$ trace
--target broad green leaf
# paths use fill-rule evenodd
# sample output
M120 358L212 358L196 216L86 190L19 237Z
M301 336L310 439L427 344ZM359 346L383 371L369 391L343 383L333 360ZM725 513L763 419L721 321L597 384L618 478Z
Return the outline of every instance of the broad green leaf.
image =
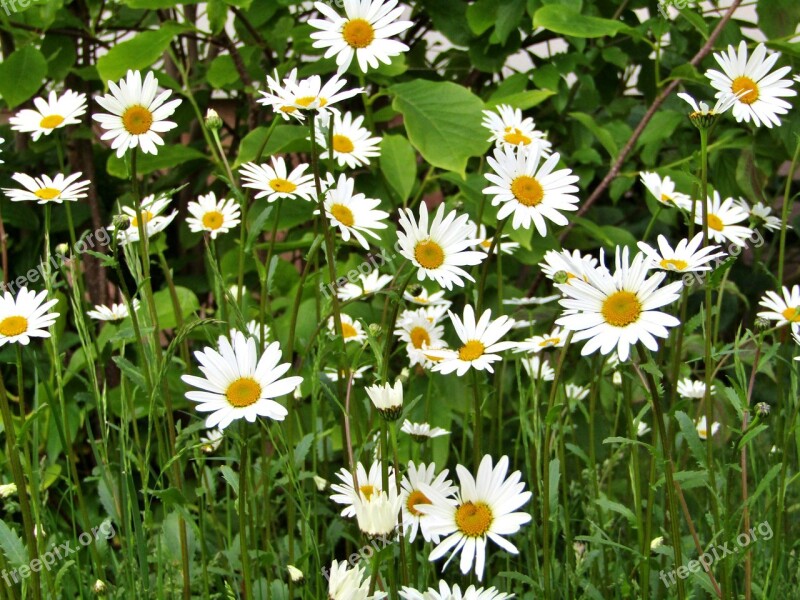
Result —
M530 90L503 96L493 95L486 103L486 108L492 108L500 104L507 104L513 107L523 110L527 110L543 102L556 93L549 90Z
M261 157L265 157L285 151L293 143L305 140L308 135L308 131L306 127L287 125L277 125L267 142L268 127L259 127L253 130L242 139L234 168L238 167L247 162L256 160L262 148Z
M116 81L125 76L128 70L145 70L159 59L177 34L187 30L187 26L169 22L161 25L159 29L140 33L133 38L114 46L104 55L97 60L97 69L102 81Z
M213 88L220 89L226 86L235 83L241 79L237 71L232 57L226 54L217 57L212 61L206 74L206 78L208 82Z
M164 146L160 146L157 155L139 153L137 160L137 174L144 175L159 170L169 169L193 160L208 159L205 154L193 148L185 146L165 144ZM120 179L130 179L128 167L124 158L117 157L116 153L112 153L107 160L106 169L109 174Z
M800 17L800 3L796 0L758 0L757 5L758 24L761 29L768 38L780 38L794 34Z
M609 155L613 158L618 154L618 147L611 133L606 129L598 125L592 116L585 113L573 112L568 115L575 119L592 132L604 148L608 151Z
M196 4L201 0L124 0L124 4L125 4L132 8L141 9L161 9L174 8L179 5Z
M30 99L39 89L47 73L47 61L41 52L35 47L31 45L26 45L13 52L9 57L0 63L0 94L9 108L13 108Z
M470 157L483 155L489 146L485 129L481 125L483 105L481 100L464 87L450 82L435 82L424 79L392 86L389 90L394 96L393 107L403 114L405 127L410 141L420 152L425 160L433 166L465 175L467 162Z
M511 32L520 27L522 18L525 12L525 8L526 0L505 0L507 1L498 3L497 14L497 21L495 25L495 31L492 38L496 38L500 45L505 45Z
M497 18L498 4L495 0L479 0L468 6L466 13L466 17L471 30L477 35L481 35L495 24Z
M410 195L416 178L417 166L415 153L411 145L405 137L398 135L385 135L381 142L380 167L386 181L403 203Z
M26 548L19 536L15 531L8 526L4 520L0 520L0 548L11 566L16 568L29 562L29 556Z
M593 38L609 36L615 36L618 32L629 29L623 22L583 15L573 7L554 5L543 6L543 7L536 11L533 20L534 27L540 27L559 34L580 38Z
M159 326L163 329L175 328L177 325L170 292L167 288L159 291L154 294L154 300L159 322ZM199 302L196 295L190 289L176 285L175 291L183 318L187 317L199 309Z

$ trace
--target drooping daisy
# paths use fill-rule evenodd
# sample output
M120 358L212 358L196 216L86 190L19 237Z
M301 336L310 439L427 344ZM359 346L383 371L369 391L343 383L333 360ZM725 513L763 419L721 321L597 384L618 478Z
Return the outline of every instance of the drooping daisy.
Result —
M440 204L429 228L427 206L423 201L420 206L419 222L416 222L411 209L400 210L399 224L402 230L397 232L400 253L418 268L417 276L420 281L429 278L436 280L441 286L449 290L454 284L464 287L464 279L475 281L462 267L480 264L487 257L484 252L468 250L477 240L469 237L470 231L467 214L458 215L453 210L445 216L445 204Z
M703 399L705 396L706 386L704 381L694 380L690 378L685 378L678 381L677 388L677 393L681 398L690 399ZM713 384L710 391L711 395L715 395L715 387Z
M710 109L707 103L703 101L697 102L692 96L687 93L678 93L677 96L689 104L692 108L694 112L690 115L692 118L717 116L722 114L732 107L736 102L737 98L735 94L731 93L725 93L717 96L717 101L713 109Z
M661 235L657 238L659 249L657 250L644 242L638 242L638 248L648 257L650 268L677 272L695 272L708 271L712 268L708 263L717 258L725 256L725 252L716 252L720 246L712 245L701 248L704 235L700 232L694 236L692 240L682 239L673 250L665 236Z
M529 501L532 493L524 491L525 485L521 480L521 473L517 470L507 477L508 458L503 455L494 467L492 456L484 455L475 478L464 466L458 465L456 469L460 485L454 501L443 497L433 487L420 484L421 489L430 500L432 504L418 504L416 508L427 516L425 526L430 535L440 535L443 539L430 554L429 559L434 562L452 550L451 555L445 565L461 551L460 570L465 574L471 570L474 562L475 572L479 581L483 578L487 541L491 540L509 553L517 554L517 548L503 536L515 533L532 519L530 513L515 511Z
M487 588L477 588L473 585L469 586L463 593L458 585L454 584L452 587L444 581L440 581L438 588L429 588L426 592L421 592L409 587L403 587L399 593L401 598L405 600L507 600L514 597L498 591L493 587Z
M197 202L188 202L187 209L192 216L187 218L186 222L192 232L209 232L211 238L215 239L220 233L226 233L241 222L240 218L241 214L238 204L232 199L221 199L217 201L215 193L211 192L205 196L200 195Z
M58 299L46 300L47 290L37 293L24 287L19 290L16 298L7 290L0 299L0 347L8 343L18 343L22 345L28 345L32 337L50 338L49 327L54 324L60 313L47 312L58 303Z
M584 399L589 395L590 391L589 387L577 385L572 383L568 383L565 387L565 395L567 399L571 401L580 401Z
M650 193L654 196L656 200L663 204L673 206L687 210L691 209L691 198L686 194L679 192L675 189L675 184L668 175L662 179L657 173L649 172L640 172L640 179Z
M521 359L521 363L527 374L532 380L553 381L555 377L555 371L547 359L544 359L536 355L527 358Z
M708 430L706 418L704 415L695 421L696 429L698 435L702 440L706 440L708 436ZM721 425L717 422L713 422L711 426L711 436L713 437L718 431Z
M758 316L772 321L776 321L776 326L780 327L787 324L797 327L800 322L800 285L794 285L790 290L786 285L782 289L783 298L777 293L771 290L766 292L759 302L760 306L769 310L759 312Z
M354 194L355 180L343 174L339 177L336 187L328 189L325 195L324 208L332 226L339 228L342 238L347 243L352 235L364 249L369 249L369 245L363 233L377 240L381 239L373 230L387 228L387 224L382 222L390 216L387 212L375 209L380 205L380 200L368 198L362 193Z
M44 175L38 178L34 178L22 173L16 173L11 177L26 189L3 188L5 194L11 201L33 201L39 204L54 203L60 204L65 201L76 201L87 196L87 190L91 182L87 180L78 181L83 174L79 172L68 176L59 173L54 178Z
M398 379L393 387L388 384L370 386L365 388L368 396L377 410L388 420L395 420L399 417L402 410L403 402L403 386L401 381Z
M541 150L543 156L549 156L552 145L546 138L546 134L536 129L534 121L531 117L523 118L521 109L515 109L509 105L500 104L493 110L483 110L484 117L481 125L490 131L491 135L488 141L495 142L497 146L518 148L516 147L538 146Z
M408 469L401 482L401 489L403 524L404 532L409 536L409 541L413 542L420 528L423 537L426 542L430 541L439 542L438 536L432 535L421 525L428 517L417 509L418 504L430 504L430 500L420 489L420 483L432 487L443 497L452 499L457 489L448 478L447 468L437 475L436 470L436 465L432 463L428 465L422 463L417 467L412 460L408 462Z
M725 52L714 54L714 58L722 69L722 72L712 69L707 70L705 74L710 80L712 87L718 90L716 97L720 98L730 93L737 97L732 112L738 122L748 122L752 119L757 127L763 124L770 129L773 125L780 126L778 115L786 115L792 106L781 97L793 97L798 93L791 88L792 80L782 78L792 70L787 65L770 73L781 54L777 52L767 57L766 45L759 43L748 60L747 42L742 40L737 51L731 44Z
M87 106L85 94L66 89L60 98L54 90L50 92L47 100L39 97L33 99L35 109L23 109L8 120L13 130L31 134L32 141L36 141L43 135L48 135L56 129L81 123L79 117L85 114Z
M519 343L514 352L522 352L537 353L546 349L563 347L566 341L567 335L561 328L555 327L552 331L546 334L534 336L528 338Z
M353 117L352 113L348 112L343 115L334 112L332 124L333 130L332 135L333 155L340 166L346 166L351 169L370 164L370 158L379 157L381 137L372 136L371 132L363 126L364 116ZM329 158L328 145L330 133L328 129L320 126L316 131L316 141L324 150L319 158L325 159Z
M398 319L394 333L406 344L406 350L409 356L411 366L419 364L427 368L434 364L427 358L426 349L440 346L444 332L443 326L438 324L436 320L430 318L429 314L424 307L413 311L405 310Z
M347 342L354 342L361 343L366 341L367 337L363 327L360 321L354 319L346 314L341 314L341 323L342 335L346 343ZM336 330L334 317L330 317L328 324L328 328L332 335L336 335Z
M391 487L388 491L374 492L368 495L360 493L355 505L357 523L362 533L368 536L387 536L393 532L397 524L402 505L402 497Z
M398 5L398 0L344 0L345 17L340 16L331 6L317 1L314 6L327 19L309 19L308 24L319 30L310 34L315 48L326 48L325 59L335 56L340 73L347 69L355 57L362 72L378 68L380 63L391 64L391 58L409 50L406 44L391 38L405 31L412 26L414 22L399 20L406 8Z
M322 114L337 110L332 105L340 101L364 92L363 88L355 88L341 91L347 84L346 80L342 79L335 75L323 85L319 75L314 75L306 79L297 81L295 68L280 84L277 79L268 78L268 85L270 92L260 92L264 97L257 101L262 104L270 106L285 118L289 115L301 121L305 119L305 111L313 111Z
M162 231L174 220L178 213L174 211L168 215L160 214L170 205L171 199L163 196L150 195L141 200L141 211L138 216L134 208L125 206L121 208L122 216L128 219L128 226L123 229L119 229L113 224L108 227L109 231L116 232L118 241L121 245L139 241L139 219L142 218L142 224L145 235L149 238Z
M773 211L771 207L767 206L761 202L757 202L756 204L748 208L746 204L742 207L749 211L751 217L753 217L762 223L765 228L772 231L779 231L783 226L781 218L772 214ZM787 223L786 228L792 229L791 225ZM742 199L739 199L743 202L746 202Z
M273 202L281 198L301 198L308 201L314 200L316 194L313 174L303 174L309 166L307 163L301 163L288 174L283 157L272 157L272 166L265 164L258 165L252 162L245 163L240 168L243 186L257 190L256 199L266 198L267 202Z
M449 435L450 432L438 427L432 427L427 423L416 423L405 419L401 427L401 431L410 435L418 441L424 441L428 439Z
M100 139L105 140L113 140L111 148L117 151L117 156L121 158L128 149L140 148L145 154L158 154L157 146L165 144L160 135L177 127L176 123L167 120L181 103L181 98L166 102L172 92L168 90L158 94L158 81L152 72L148 72L143 83L140 71L129 70L125 79L120 80L119 84L109 81L108 86L111 93L104 96L97 96L96 101L111 114L99 113L93 115L93 119L99 122L102 128L108 130Z
M754 233L751 228L736 224L749 220L749 213L735 202L731 197L722 201L718 192L714 190L712 195L708 200L708 232L710 239L721 244L727 241L741 247L746 246L746 240ZM695 224L703 225L703 208L699 203L695 210Z
M483 190L484 194L493 195L492 206L502 205L497 215L499 221L513 214L512 225L514 229L529 228L532 222L541 236L547 236L546 218L557 225L568 225L568 220L560 211L577 211L578 197L572 194L579 191L578 187L572 184L579 180L570 169L555 170L561 156L556 152L539 165L542 155L540 147L530 149L496 148L493 157L488 157L487 161L495 173L485 173L485 178L494 185L488 187Z
M341 516L346 517L356 517L356 510L355 505L361 495L368 498L374 493L384 491L382 481L382 469L380 461L375 460L372 464L368 472L359 461L355 466L355 479L352 473L345 468L341 468L336 474L341 483L332 483L331 488L335 493L330 497L333 502L344 505ZM396 494L396 480L393 469L390 465L388 472L388 488L392 494Z
M337 296L342 300L347 301L356 299L366 295L373 294L385 288L393 279L392 275L382 274L376 269L365 275L364 273L358 275L359 284L349 282L345 284L337 290Z
M678 281L659 288L667 273L658 272L648 276L647 263L643 254L639 253L629 262L628 248L616 251L616 269L613 274L603 267L586 272L587 280L574 279L568 284L556 285L568 297L559 301L567 312L555 322L574 332L573 341L588 340L582 349L582 355L587 355L599 350L606 355L616 349L622 362L628 359L630 346L640 341L651 350L657 350L656 337L667 338L667 329L681 324L675 317L656 310L678 299L682 283Z
M411 285L404 293L404 298L413 303L419 305L442 305L447 307L451 306L451 302L443 297L445 292L442 290L432 293L428 292L422 285L416 284L417 289L411 290Z
M370 578L365 578L365 568L357 566L350 568L344 560L340 563L334 560L331 565L330 570L323 568L323 574L328 580L328 600L380 600L386 597L385 593L377 592L372 595L369 594Z
M463 345L458 350L442 351L426 351L427 355L439 356L443 359L435 365L432 370L446 374L456 371L458 376L462 376L471 368L493 372L492 363L502 359L498 353L516 346L515 342L500 342L499 340L511 330L514 320L504 315L492 321L490 309L485 310L476 323L474 310L471 305L466 305L464 309L463 320L453 313L449 313L453 325Z
M214 427L216 428L208 429L205 435L200 437L201 448L204 453L210 454L217 450L221 443L224 436L224 431L218 427Z
M598 262L597 259L589 255L582 255L579 250L575 250L571 253L567 250L558 251L550 250L545 253L542 261L539 265L544 275L549 279L555 281L559 279L568 284L576 278L586 281L586 273L592 271L597 267Z
M478 228L474 223L470 221L470 225L473 229L470 235L477 238L478 242L472 247L489 253L493 243L493 237L488 236L487 227L481 224ZM511 254L521 246L518 243L509 241L502 241L509 237L505 234L501 236L501 241L497 243L492 251L496 255L500 249L505 254Z
M95 305L94 310L87 311L87 315L93 319L100 321L119 321L129 317L129 311L128 306L124 303L115 303L110 306L99 305ZM134 311L137 311L139 307L139 302L137 298L132 301Z
M303 378L299 376L282 377L291 367L290 363L279 364L281 359L281 350L278 342L273 342L259 356L255 339L237 331L232 340L224 336L219 337L218 349L207 347L202 351L194 352L204 377L183 375L182 380L188 385L199 389L186 392L186 399L199 403L196 410L211 413L204 422L207 428L218 427L223 430L235 419L245 418L252 423L260 416L280 421L288 414L286 409L273 399L293 392L302 382Z

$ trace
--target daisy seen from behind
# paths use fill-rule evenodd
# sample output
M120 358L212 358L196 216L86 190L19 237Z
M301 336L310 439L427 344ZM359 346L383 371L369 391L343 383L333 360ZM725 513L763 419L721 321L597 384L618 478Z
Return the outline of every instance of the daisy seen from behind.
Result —
M404 531L409 537L409 541L413 542L419 530L426 542L431 541L438 543L439 539L437 535L430 534L422 524L427 519L426 515L418 510L417 506L421 504L430 504L431 501L420 488L422 484L432 487L444 498L452 498L457 489L448 478L448 470L446 469L436 475L436 466L433 462L428 465L421 463L417 466L413 461L409 461L407 470L401 481L401 489L403 524Z
M695 272L708 271L712 268L708 263L717 258L725 256L725 252L716 252L720 246L712 245L701 248L703 240L703 235L701 231L690 240L682 239L673 250L665 236L659 235L657 239L658 245L658 250L643 242L638 242L638 247L648 258L650 268L668 271L681 272Z
M791 289L785 286L781 290L782 296L771 290L766 292L759 302L759 306L768 309L758 313L758 316L775 322L778 327L785 325L790 324L794 327L800 327L800 285L794 285Z
M167 120L181 103L181 98L166 102L172 92L168 89L158 94L158 81L152 72L148 72L143 82L140 71L129 70L126 77L118 83L108 82L109 94L96 97L96 101L109 113L97 113L92 116L106 132L101 136L101 140L112 140L111 148L117 151L117 156L121 158L127 150L139 147L145 154L158 154L158 145L165 145L161 135L177 127L176 123Z
M534 121L531 117L523 118L522 111L505 104L500 104L493 110L484 110L482 126L490 131L491 135L488 141L493 142L498 146L509 147L539 146L543 156L549 156L552 145L546 139L546 134L536 129Z
M753 229L737 224L749 220L749 212L730 197L723 201L716 189L708 200L708 232L709 238L718 243L730 242L741 247L746 246L746 241L753 233ZM695 210L695 224L703 225L703 206L697 206Z
M37 141L43 135L48 135L57 129L72 125L77 125L81 123L80 117L85 114L87 108L86 95L66 89L60 97L54 90L50 92L46 100L39 97L33 99L35 109L23 109L8 120L13 130L31 134L32 141Z
M450 432L438 427L431 427L431 425L427 423L416 423L405 419L401 427L401 431L411 436L418 441L423 441L434 438L449 435Z
M326 127L319 126L316 130L316 142L325 150L320 155L321 160L329 158L328 141L332 134L333 156L340 166L352 169L370 164L370 159L380 156L380 137L372 136L371 132L363 126L364 116L353 117L352 113L348 112L343 115L334 112L332 123L333 132L329 131L330 124Z
M61 313L47 312L57 304L57 299L46 300L47 294L46 290L37 293L24 287L18 291L16 298L7 290L0 299L0 347L9 343L17 343L23 345L28 345L33 337L46 338L50 337L49 327L54 324Z
M339 228L342 239L346 242L350 240L351 236L365 249L369 250L369 245L364 234L380 241L380 236L373 231L386 229L387 225L384 221L390 216L387 212L377 209L381 200L368 198L362 193L354 194L354 180L343 174L339 177L336 187L329 188L326 192L323 205L327 216L331 221L331 225Z
M244 164L239 168L244 187L256 190L255 199L266 198L267 202L273 202L282 198L301 198L308 201L313 200L316 196L313 173L304 174L309 167L308 163L301 163L289 173L283 157L272 157L271 165L265 163L260 165L250 162Z
M226 233L241 222L240 218L241 214L239 207L233 199L217 199L214 191L208 194L199 196L196 202L192 201L188 203L187 209L191 216L185 220L192 232L208 232L211 238L215 240L218 234Z
M3 188L5 194L11 201L33 201L39 204L53 203L60 204L65 201L75 201L87 197L87 190L91 183L89 180L78 181L83 174L79 172L68 176L59 173L52 178L46 175L34 178L22 173L16 173L11 177L25 189L11 188Z

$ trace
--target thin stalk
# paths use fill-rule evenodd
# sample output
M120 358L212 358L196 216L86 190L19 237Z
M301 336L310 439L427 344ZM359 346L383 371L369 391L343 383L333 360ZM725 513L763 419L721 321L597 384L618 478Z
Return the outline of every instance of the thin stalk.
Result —
M477 370L472 368L472 385L473 391L474 413L473 451L474 470L477 472L481 459L481 424L482 426L481 413L480 384L478 379Z
M798 139L785 186L783 204L781 218L781 224L779 248L778 281L780 287L783 283L786 241L788 226L788 218L792 202L790 195L791 187L800 154L800 136Z
M240 477L239 504L238 508L239 518L239 533L242 567L244 582L243 598L247 598L251 597L252 589L250 559L248 549L248 536L247 529L248 525L247 512L247 501L249 458L249 447L243 435L240 440Z

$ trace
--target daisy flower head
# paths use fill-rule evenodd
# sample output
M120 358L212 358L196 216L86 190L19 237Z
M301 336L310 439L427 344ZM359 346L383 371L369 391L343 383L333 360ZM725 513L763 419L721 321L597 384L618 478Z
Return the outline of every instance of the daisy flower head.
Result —
M747 43L742 39L737 51L731 44L726 51L713 54L722 71L708 69L705 74L714 88L718 90L716 97L720 98L732 94L737 98L731 111L738 122L748 122L752 120L757 127L764 125L769 128L781 125L778 115L787 114L792 105L781 98L794 96L798 93L791 88L792 80L782 78L790 72L790 67L786 66L770 72L780 57L780 52L772 53L768 58L766 47L763 43L759 43L748 59Z
M517 148L519 147L538 146L541 150L543 156L549 156L552 146L546 139L546 134L536 129L534 121L531 117L523 118L522 111L505 104L500 104L493 110L484 110L482 126L491 132L491 136L487 141L494 142L497 146Z
M566 250L558 251L554 250L550 250L545 253L542 261L539 265L543 274L549 279L561 283L569 283L576 278L586 281L587 273L596 270L598 263L597 259L589 255L582 255L577 249L572 252Z
M772 214L773 209L761 202L758 202L750 208L743 199L740 199L744 209L749 211L751 218L754 218L762 223L765 228L772 231L779 231L783 226L781 218ZM792 229L791 225L787 223L786 228Z
M568 225L568 220L561 211L577 211L578 197L573 194L580 189L573 184L579 180L570 169L555 170L561 156L555 152L541 164L542 152L538 146L531 149L496 148L493 156L486 158L494 173L485 173L485 177L492 185L483 190L484 194L493 195L492 206L502 205L497 214L497 219L501 220L513 214L512 225L514 229L530 228L532 222L541 236L547 236L546 219L560 226Z
M105 140L112 140L111 148L117 151L117 156L121 158L128 149L140 148L145 154L158 154L157 146L165 144L160 135L177 127L176 123L167 120L181 103L181 99L166 101L172 93L169 89L158 94L158 81L152 72L148 72L143 83L140 71L129 70L125 79L120 80L119 84L109 81L108 86L111 93L104 96L97 96L96 101L109 113L97 113L92 116L106 132L100 139Z
M356 503L363 497L369 499L372 495L383 491L381 463L377 460L371 464L368 472L361 462L355 464L355 475L345 468L341 468L336 474L341 483L332 483L331 488L334 493L331 497L331 501L344 506L340 516L347 517L356 517ZM394 475L394 469L389 466L388 491L390 495L396 495L396 479Z
M231 340L224 336L219 337L218 349L209 347L194 353L204 377L183 374L182 379L187 385L198 389L186 392L186 399L198 403L197 411L211 413L204 422L207 428L218 427L223 430L234 420L243 418L252 423L260 416L282 421L288 413L286 409L273 399L293 392L302 383L303 378L299 376L282 377L291 367L290 363L279 364L281 359L281 350L278 342L273 342L261 354L257 351L255 339L237 331Z
M25 189L11 188L3 188L5 194L11 201L33 201L39 204L54 203L60 204L65 201L76 201L87 196L87 188L91 185L89 180L78 181L83 174L79 172L65 177L63 174L57 174L54 178L44 175L38 178L34 178L22 173L16 173L11 177Z
M766 292L759 302L759 306L768 309L758 313L758 316L772 321L776 321L776 326L782 326L788 324L792 325L793 328L800 327L800 285L794 285L790 290L786 285L781 290L782 296L771 290Z
M388 420L396 420L400 415L403 405L403 386L401 381L398 379L393 387L388 384L368 386L365 390L372 403L382 416Z
M662 179L657 173L651 172L640 172L640 179L647 189L655 198L659 202L666 205L673 206L687 210L691 209L691 198L686 194L679 192L675 189L675 184L668 175Z
M316 130L316 141L325 150L319 157L325 159L329 158L328 144L330 135L332 135L333 156L340 166L352 169L370 164L370 159L380 156L380 137L372 136L371 132L363 126L364 116L354 117L349 111L343 115L337 112L333 114L332 126L333 132L327 127L318 126Z
M361 88L343 89L347 84L346 80L339 78L338 74L323 84L319 75L315 75L303 80L296 80L296 69L293 69L287 78L283 80L283 84L278 83L276 79L268 78L268 87L271 92L260 92L264 97L257 101L262 104L270 106L276 111L282 114L285 119L289 115L301 121L305 119L305 111L312 111L322 114L337 111L332 105L342 100L350 98L365 91Z
M431 293L421 285L417 284L414 286L408 286L404 292L404 298L411 303L424 306L431 305L441 305L449 308L451 302L443 297L445 292L442 290Z
M315 40L313 47L326 49L325 58L335 57L340 73L346 70L355 57L362 72L378 68L380 63L391 64L391 58L409 50L406 44L391 38L409 29L414 22L399 20L406 8L394 0L344 0L345 17L340 15L329 5L318 1L314 6L326 19L310 19L307 23L319 31L312 32L310 37Z
M87 315L94 320L107 322L112 321L120 321L130 316L128 306L124 303L115 303L110 306L99 305L95 305L94 310L87 311ZM133 311L137 311L139 307L139 303L138 299L132 299Z
M58 299L46 300L47 290L37 293L24 287L19 290L16 298L7 290L0 299L0 347L8 343L18 343L22 345L28 345L32 337L49 338L50 334L48 330L55 322L60 313L48 311L57 304Z
M139 241L139 222L140 218L145 236L149 238L164 230L174 219L178 213L174 211L168 215L161 215L172 201L169 197L150 195L141 200L141 210L139 214L131 207L122 207L120 217L127 219L128 223L126 228L118 228L113 224L108 227L109 231L116 232L118 243L123 245Z
M692 107L693 111L690 116L691 119L714 117L722 114L731 108L735 103L737 99L736 95L732 93L725 93L717 96L717 101L713 109L710 109L708 104L703 101L697 102L692 96L687 93L678 93L677 96L686 102Z
M666 338L668 334L667 327L680 326L680 320L657 309L677 300L683 283L679 281L659 287L666 277L666 273L658 272L648 276L648 264L644 255L638 252L631 262L628 249L617 247L614 274L603 267L587 272L587 282L576 278L568 284L557 285L566 297L559 302L567 311L555 322L568 330L574 332L573 341L588 340L582 349L582 355L587 355L599 350L604 356L617 349L620 360L628 360L631 345L640 341L651 351L657 350L656 337Z
M535 306L549 303L560 298L561 294L557 294L544 297L529 297L505 299L503 301L503 305L520 306ZM596 259L594 259L596 263Z
M381 239L373 230L387 228L387 224L382 222L390 216L387 212L375 209L380 205L380 200L367 198L363 193L354 194L355 180L343 174L339 177L336 187L330 188L325 192L324 208L327 216L331 221L331 225L339 228L342 238L346 242L350 240L351 235L363 248L369 250L369 245L363 233L377 240Z
M425 351L429 348L435 348L441 345L444 328L431 318L425 307L414 310L405 310L398 319L394 334L399 336L400 340L406 343L406 348L410 361L410 367L419 364L428 368L434 364L427 356Z
M401 431L411 436L418 442L422 442L434 438L449 435L451 432L438 427L432 427L427 423L416 423L405 419L401 427Z
M515 349L515 352L522 352L537 353L543 350L551 348L559 348L564 346L567 336L567 332L556 326L552 331L543 335L532 336L519 343Z
M397 234L401 255L410 260L414 266L418 268L417 277L420 282L427 278L433 279L448 291L455 285L464 287L464 279L475 281L462 267L476 265L482 262L487 255L483 252L468 249L478 241L470 237L469 216L465 214L459 215L454 211L449 212L446 217L444 204L440 204L430 225L427 205L423 201L420 206L419 221L415 220L411 209L400 210L399 224L401 229Z
M482 250L487 253L492 252L495 256L500 250L505 254L511 254L519 248L520 244L513 242L502 241L509 237L507 234L501 235L501 241L496 243L492 250L493 237L488 236L487 227L482 224L478 227L470 220L470 224L473 229L470 235L477 238L477 242L473 247L476 249Z
M197 202L192 201L188 203L187 210L192 215L185 220L192 232L209 232L211 238L215 240L218 234L226 233L241 222L239 205L232 199L222 199L218 201L214 192L204 195L200 195Z
M476 323L474 310L470 304L464 307L463 320L450 311L451 321L462 343L461 347L457 350L446 350L440 351L430 350L425 353L432 356L438 356L443 359L435 365L432 370L446 374L456 371L458 376L462 376L471 368L493 372L492 363L502 359L498 353L516 346L516 342L500 342L499 340L511 330L514 320L506 316L501 316L494 320L491 319L491 309L485 310Z
M436 465L432 463L428 465L422 463L417 467L412 460L408 462L408 469L402 479L401 484L402 511L404 532L409 535L409 541L413 542L420 530L425 541L439 542L438 536L432 535L427 531L423 523L428 517L417 509L418 504L430 504L431 500L419 489L421 484L433 487L441 497L448 498L453 497L457 489L448 478L447 468L437 475L436 470Z
M346 314L341 314L341 325L342 335L345 342L354 342L361 343L366 341L367 337L363 327L360 321L354 319ZM330 317L328 324L328 328L332 335L336 335L335 317Z
M421 592L409 587L404 587L399 593L401 598L405 600L507 600L514 597L498 591L494 587L486 588L476 588L473 584L462 592L459 586L455 583L452 587L444 581L440 581L438 588L430 588L425 592Z
M60 98L54 90L49 93L47 100L38 97L33 100L35 109L23 109L9 119L12 130L19 131L23 133L30 133L33 141L37 141L42 135L48 135L57 129L72 125L81 124L79 117L85 114L87 106L86 95L66 89Z
M272 156L272 165L264 164L258 165L252 162L245 163L239 168L244 187L258 190L254 199L260 199L266 197L267 202L274 202L279 199L284 198L294 199L299 197L304 200L313 201L316 195L313 174L304 174L309 167L308 163L301 163L289 173L283 158Z
M547 359L542 358L537 355L535 355L528 358L521 359L521 363L527 374L532 380L553 381L555 377L555 371Z
M370 537L387 536L393 532L398 522L398 516L401 511L403 500L394 487L386 491L373 492L369 494L360 493L355 505L357 523L361 532Z
M695 423L697 433L701 440L706 440L709 432L705 415L701 416ZM710 432L712 437L717 433L720 427L720 424L714 421L711 426Z
M336 383L341 377L346 381L351 379L354 381L363 379L364 375L371 367L371 365L365 365L354 370L349 368L339 370L333 367L326 367L323 369L323 373L327 379L333 383Z
M754 233L753 229L737 224L749 220L749 212L730 197L722 201L719 194L715 189L713 195L708 198L708 235L714 241L719 243L730 242L741 247L746 246L746 240ZM703 225L703 207L699 204L695 210L695 224Z
M680 397L686 399L701 399L705 398L706 388L705 382L691 379L692 378L684 378L679 380L677 386L677 392ZM715 392L715 386L712 384L710 393L712 396Z
M431 500L431 504L418 504L416 509L426 515L425 527L431 536L438 535L444 539L430 552L429 561L435 561L453 551L445 566L460 552L460 570L464 575L474 567L479 582L483 577L488 539L511 554L518 554L517 548L504 537L514 533L531 520L530 513L515 511L530 500L532 492L524 491L525 485L521 480L521 473L517 470L506 478L509 461L505 455L494 465L491 455L484 455L475 478L464 466L458 465L456 469L460 485L454 499L445 498L430 486L420 484L421 490Z
M673 250L665 236L659 235L657 239L658 243L658 250L643 242L638 242L638 247L650 261L649 265L651 269L679 272L694 272L709 271L713 268L709 264L712 260L725 256L725 252L716 252L720 246L712 245L701 248L703 240L703 235L701 231L690 240L682 239Z
M263 325L257 320L254 319L247 322L243 332L246 336L254 338L259 345L264 349L268 344L268 342L271 332L269 325L265 323ZM235 328L230 328L229 335L232 339L238 330ZM262 340L262 326L263 328L263 343Z
M200 437L201 449L205 454L210 454L217 450L221 443L224 436L224 431L218 427L214 427L216 428L208 429L205 435Z
M350 568L346 562L339 562L333 560L330 570L323 568L323 573L328 580L328 600L380 600L386 597L386 593L378 592L369 596L370 578L365 578L365 568L356 566Z
M348 282L337 290L337 296L342 300L347 301L378 292L382 290L393 280L393 276L388 274L382 274L376 269L366 274L360 273L358 277L359 284Z

